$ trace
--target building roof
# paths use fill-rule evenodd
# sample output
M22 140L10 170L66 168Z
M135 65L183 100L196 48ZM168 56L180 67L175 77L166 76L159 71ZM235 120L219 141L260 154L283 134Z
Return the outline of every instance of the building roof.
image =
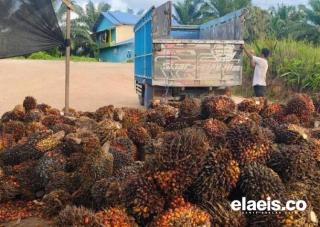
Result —
M133 15L132 14L118 11L110 11L106 12L102 12L99 17L94 26L93 31L96 32L97 32L97 28L99 27L100 23L103 23L103 19L107 20L109 25L108 26L114 27L120 25L134 25L138 22L139 18L139 16Z
M109 11L107 12L102 12L101 14L112 23L115 25L134 25L138 22L139 18L138 16L130 14L131 13L126 13L118 11Z

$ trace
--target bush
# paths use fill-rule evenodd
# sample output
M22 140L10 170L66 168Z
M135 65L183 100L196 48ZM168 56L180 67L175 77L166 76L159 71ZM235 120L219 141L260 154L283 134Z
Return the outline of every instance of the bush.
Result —
M248 47L256 52L258 56L262 48L266 47L270 49L271 55L269 59L269 69L267 82L269 86L269 96L279 97L279 92L281 92L283 96L287 96L291 92L313 92L320 89L320 47L303 42L288 40L272 40L258 40L248 46ZM242 95L250 95L251 89L253 70L250 66L249 60L245 57L244 63Z
M52 60L56 59L56 58L52 56L45 52L39 51L41 52L37 52L32 54L28 57L28 59L32 59L45 60Z

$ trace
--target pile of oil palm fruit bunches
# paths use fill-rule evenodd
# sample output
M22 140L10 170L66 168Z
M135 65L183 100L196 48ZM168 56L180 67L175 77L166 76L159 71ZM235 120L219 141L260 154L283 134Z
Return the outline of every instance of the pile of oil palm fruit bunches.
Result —
M178 227L209 226L317 226L320 215L320 131L315 127L320 119L317 112L318 102L303 94L296 94L283 104L269 102L262 98L249 98L237 104L228 96L210 96L203 99L187 98L178 104L172 105L154 103L149 110L105 106L93 112L83 112L72 110L68 116L62 115L60 111L48 105L38 103L34 97L26 97L22 105L18 105L12 110L3 114L0 124L0 223L34 215L40 215L51 220L54 226L139 226L161 227L172 226ZM305 200L309 206L304 211L280 212L273 214L253 214L232 210L230 205L232 201L244 198L257 201L269 199L282 201L295 200Z

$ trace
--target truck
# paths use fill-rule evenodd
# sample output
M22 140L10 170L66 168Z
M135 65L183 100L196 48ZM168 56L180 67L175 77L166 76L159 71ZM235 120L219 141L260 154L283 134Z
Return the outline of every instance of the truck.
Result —
M181 100L188 96L195 97L218 93L231 87L242 85L242 69L243 65L242 60L243 29L243 25L245 10L243 9L234 12L200 25L182 25L177 23L173 16L172 4L170 1L157 8L153 7L143 15L134 28L134 47L135 51L134 66L134 78L136 92L138 95L140 104L148 108L154 100L175 101Z

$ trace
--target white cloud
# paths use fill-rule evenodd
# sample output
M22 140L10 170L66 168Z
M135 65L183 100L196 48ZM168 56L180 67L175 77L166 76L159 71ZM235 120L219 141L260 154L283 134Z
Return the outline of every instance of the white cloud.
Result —
M130 8L136 10L136 11L142 9L149 9L152 5L158 6L168 1L166 0L92 0L95 2L105 2L109 3L112 7L113 10L119 10L126 11L127 8ZM268 8L272 6L276 6L279 4L293 5L304 4L308 4L308 0L252 0L254 5L257 5L264 8ZM78 0L78 1L81 5L85 4L88 0ZM178 0L173 0L173 2L176 2L180 0Z

